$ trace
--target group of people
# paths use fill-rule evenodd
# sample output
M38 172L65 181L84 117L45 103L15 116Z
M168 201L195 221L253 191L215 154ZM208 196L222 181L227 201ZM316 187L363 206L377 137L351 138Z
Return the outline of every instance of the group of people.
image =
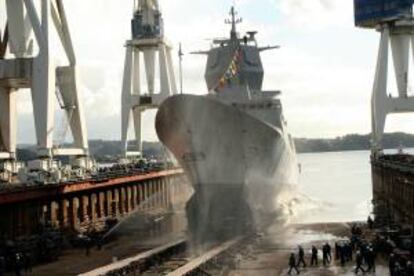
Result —
M18 276L22 275L22 271L27 272L31 272L33 263L33 260L31 254L26 252L17 252L9 254L5 258L4 256L0 256L0 276L1 276L5 275L7 270L9 270L13 271L16 276Z
M350 239L335 242L334 249L335 255L335 259L341 266L345 266L350 262L354 262L354 274L375 272L377 255L381 254L388 261L389 271L389 275L394 276L414 276L414 264L411 260L413 255L414 250L411 250L411 257L405 253L402 255L395 245L398 241L393 242L393 239L388 235L383 236L376 234L374 239L366 239L374 232L370 232L365 233L359 225L354 224L351 228ZM300 275L300 266L306 267L305 252L302 246L299 246L297 254L291 253L289 260L289 266L288 275L293 271ZM330 264L332 260L331 253L331 248L329 243L325 243L322 248L322 253L323 265L326 266ZM318 250L316 246L312 246L310 250L310 266L318 266ZM367 222L367 228L371 231L374 227L374 222L370 217ZM411 244L414 249L414 237Z
M391 253L389 257L389 264L388 262L390 274L392 276L410 276L414 275L414 264L410 261L404 261L398 258L395 254Z
M299 267L301 266L306 267L307 265L305 259L305 251L303 247L299 245L298 250L297 259L295 253L291 253L289 260L289 269L288 274L291 274L292 270L295 270L297 274L301 274L300 273ZM326 266L330 263L332 262L332 249L329 243L325 243L322 247L322 262L324 266ZM318 252L319 252L316 246L312 246L311 251L311 256L310 265L313 266L318 266L319 261Z
M372 244L367 242L362 238L363 232L361 227L355 224L351 228L351 240L344 240L335 242L334 248L335 252L335 259L342 267L351 262L355 261L355 274L369 272L375 272L376 260L377 253ZM300 266L306 267L305 252L302 246L298 246L297 261L295 253L291 253L289 261L289 275L293 270L300 274L299 270ZM332 261L331 247L329 243L325 243L322 247L322 258L323 266L329 265ZM318 266L318 249L314 244L311 248L310 266ZM372 224L368 223L370 228Z
M362 243L353 245L350 241L335 242L335 260L339 261L342 266L344 266L349 262L353 261L354 250L355 252L355 263L356 264L355 273L364 272L375 272L375 266L376 254L371 245ZM305 268L307 266L305 258L305 251L302 246L298 246L297 258L295 253L291 253L289 260L289 268L288 275L294 270L297 274L301 274L299 269L301 266ZM328 242L322 246L322 260L323 266L329 265L332 261L332 249ZM319 261L318 250L314 244L311 248L310 266L318 266Z

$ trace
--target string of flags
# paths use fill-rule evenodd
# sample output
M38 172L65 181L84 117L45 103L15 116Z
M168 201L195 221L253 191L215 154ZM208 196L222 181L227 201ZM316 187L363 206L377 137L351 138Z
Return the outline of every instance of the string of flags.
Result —
M227 69L217 84L213 89L217 91L223 88L234 81L238 82L239 81L238 77L240 69L239 66L241 62L242 58L242 51L239 47L235 52L233 57Z

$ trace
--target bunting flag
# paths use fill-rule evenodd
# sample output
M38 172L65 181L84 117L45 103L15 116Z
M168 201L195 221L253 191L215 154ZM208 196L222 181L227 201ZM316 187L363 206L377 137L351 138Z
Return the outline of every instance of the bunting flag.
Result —
M217 84L213 87L213 90L218 90L223 89L226 85L230 84L234 81L238 81L238 77L240 69L239 66L241 62L242 55L242 51L239 47L235 52L233 58L232 58L228 67L221 78L219 78L219 80Z

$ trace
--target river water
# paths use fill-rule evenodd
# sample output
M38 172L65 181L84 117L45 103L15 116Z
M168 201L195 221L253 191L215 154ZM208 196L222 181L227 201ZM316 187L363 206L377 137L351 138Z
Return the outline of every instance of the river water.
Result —
M299 174L298 187L299 194L298 197L300 203L296 207L294 221L307 223L318 222L346 222L360 220L366 220L371 210L372 188L371 184L370 157L370 151L349 151L347 152L311 153L298 155L298 161L301 167L301 173Z

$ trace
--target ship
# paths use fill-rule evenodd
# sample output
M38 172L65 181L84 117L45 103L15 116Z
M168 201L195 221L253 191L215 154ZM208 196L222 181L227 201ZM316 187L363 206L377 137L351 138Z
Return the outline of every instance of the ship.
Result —
M194 240L199 241L218 239L254 231L267 225L277 216L278 196L289 182L288 178L295 163L295 147L292 138L287 129L287 123L283 114L279 91L262 91L264 72L260 52L276 49L280 46L259 47L256 38L257 32L248 32L243 37L238 33L236 27L242 21L232 6L230 13L231 18L225 22L231 25L230 38L215 39L210 50L192 53L207 55L205 78L209 94L202 95L182 94L171 96L162 103L157 113L155 122L158 138L174 156L184 170L193 186L194 192L186 207L189 233Z

